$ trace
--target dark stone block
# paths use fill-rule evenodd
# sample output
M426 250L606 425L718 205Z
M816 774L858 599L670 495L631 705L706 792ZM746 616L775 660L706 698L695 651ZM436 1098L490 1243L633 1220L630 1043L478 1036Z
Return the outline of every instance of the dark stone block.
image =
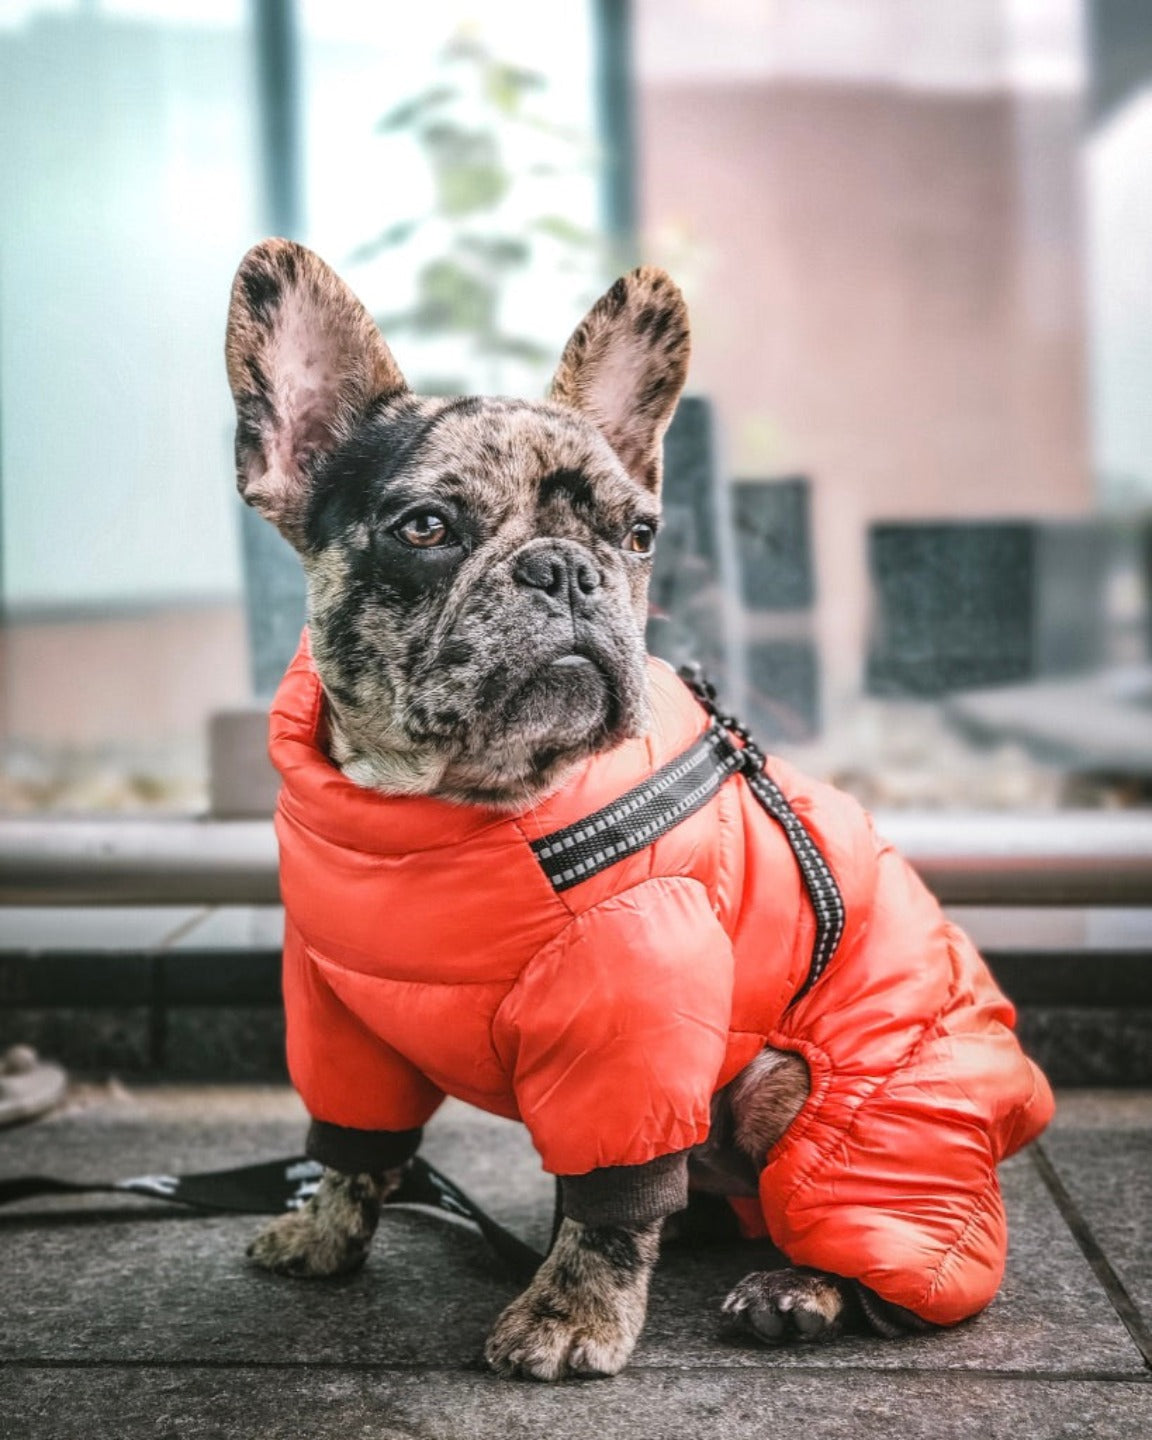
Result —
M815 600L815 589L812 558L809 481L804 477L767 481L738 480L730 488L742 604L752 611L787 611L810 608Z
M1152 954L1142 951L1015 952L1006 954L985 950L984 955L999 985L1016 1004L1052 1009L1056 1007L1091 1008L1152 1008Z
M716 570L718 553L718 525L712 412L708 400L698 396L686 396L681 399L664 440L664 468L662 490L663 517L659 555L655 567L657 576L672 563L664 553L669 547L665 543L666 528L670 527L677 537L673 547L684 546L689 552L700 557L711 572Z
M1019 1013L1017 1027L1023 1045L1056 1086L1152 1086L1152 1009L1123 1006L1118 1008L1098 1007L1091 1008L1024 1006Z
M746 705L747 721L758 740L765 744L796 743L812 738L819 730L819 675L816 651L812 641L781 641L751 642L747 647L748 684Z
M295 653L306 617L306 585L299 558L273 526L252 509L241 504L240 525L252 681L255 694L263 698L272 694Z
M649 652L677 665L692 661L704 664L712 673L722 674L726 664L725 601L720 573L717 493L711 408L704 398L691 396L682 399L664 442L663 514L649 599L651 617L646 635Z
M250 951L190 950L167 954L161 958L161 994L167 1007L204 1006L257 1006L278 1005L281 997L280 977L281 953L278 945L273 949Z
M869 567L878 609L867 668L867 686L871 693L937 695L953 690L1019 679L1032 673L1031 626L1033 529L1025 523L983 524L906 524L874 524L869 533Z
M212 1005L169 1007L164 1016L163 1070L168 1077L189 1079L283 1081L287 1078L283 1013L279 1005Z
M151 1004L154 994L156 959L150 955L105 953L79 954L0 955L0 1008L53 1006L60 1005L108 1008Z
M31 1045L43 1056L72 1070L98 1074L141 1074L153 1067L155 1041L152 1010L138 1006L91 1006L59 1005L51 1007L18 1006L0 1009L0 1051L17 1042Z
M867 687L872 694L932 695L1090 668L1102 659L1105 622L1103 592L1112 549L1111 535L1102 525L1011 522L912 522L873 524L869 532L869 565L876 607L867 670Z

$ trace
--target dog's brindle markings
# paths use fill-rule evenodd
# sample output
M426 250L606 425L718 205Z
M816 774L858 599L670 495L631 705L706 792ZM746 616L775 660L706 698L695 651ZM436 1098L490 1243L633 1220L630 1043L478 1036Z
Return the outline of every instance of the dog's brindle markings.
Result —
M397 794L421 794L517 810L558 787L576 762L644 731L647 720L643 634L652 545L659 520L662 438L685 380L689 349L687 313L679 290L662 271L644 267L617 281L582 321L566 346L547 402L414 397L374 323L354 295L317 256L290 241L268 240L245 256L233 288L225 350L237 412L236 453L239 490L296 547L306 571L312 653L325 691L331 758L354 783ZM552 1380L570 1374L614 1374L624 1366L640 1332L662 1225L586 1225L566 1217L540 1272L497 1321L484 1352L494 1370ZM694 1158L693 1173L702 1188L755 1194L755 1173L808 1094L808 1072L800 1057L767 1049L715 1099L713 1137ZM311 1277L344 1274L362 1264L395 1173L345 1174L329 1168L305 1209L266 1226L248 1251L256 1263L278 1273ZM904 1327L902 1313L837 1277L794 1269L748 1276L724 1303L724 1324L760 1340L828 1339L858 1315L886 1334Z

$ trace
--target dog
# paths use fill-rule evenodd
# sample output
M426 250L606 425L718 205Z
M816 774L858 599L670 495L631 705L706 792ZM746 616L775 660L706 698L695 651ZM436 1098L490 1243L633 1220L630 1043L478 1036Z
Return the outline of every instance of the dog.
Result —
M766 758L699 684L695 694L645 653L646 596L659 521L662 441L687 375L690 328L682 295L666 273L646 266L616 281L567 341L547 401L414 397L370 315L331 269L301 245L269 239L244 257L233 287L226 342L240 492L298 551L307 576L309 633L272 710L272 754L285 779L278 822L288 926L285 955L290 1071L313 1117L308 1151L328 1167L312 1201L263 1229L248 1252L267 1271L310 1278L346 1273L363 1263L381 1210L444 1092L527 1121L547 1168L561 1176L564 1216L542 1269L496 1321L484 1353L494 1371L546 1380L618 1373L638 1341L664 1222L695 1193L713 1191L756 1213L793 1265L748 1275L723 1302L722 1329L753 1342L822 1341L861 1325L886 1336L964 1319L992 1298L1003 1266L1004 1224L994 1166L1047 1123L1052 1096L1011 1035L1012 1014L977 955L851 801Z

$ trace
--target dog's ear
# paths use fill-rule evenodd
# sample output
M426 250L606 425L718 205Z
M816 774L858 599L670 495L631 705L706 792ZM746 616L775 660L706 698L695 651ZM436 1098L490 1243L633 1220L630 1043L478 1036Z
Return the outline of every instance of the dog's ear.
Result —
M659 490L662 466L662 440L686 378L690 348L687 310L680 290L663 270L644 266L619 279L586 316L567 343L552 385L551 399L580 411L600 429L630 474L654 493Z
M236 457L238 487L245 500L263 513L297 548L301 548L314 456L338 445L375 399L405 391L407 386L381 334L360 301L324 262L300 244L271 238L254 247L244 257L233 284L226 339L228 377L237 408Z

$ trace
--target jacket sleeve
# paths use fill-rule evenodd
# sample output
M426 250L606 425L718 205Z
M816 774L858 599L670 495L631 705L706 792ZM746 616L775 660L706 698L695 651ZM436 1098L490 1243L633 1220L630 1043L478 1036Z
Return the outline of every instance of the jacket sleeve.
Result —
M636 1166L685 1150L708 1136L711 1094L725 1054L731 1006L733 962L730 944L701 882L680 877L650 879L580 915L526 967L495 1018L494 1041L513 1083L518 1106L548 1172L575 1177L605 1167Z
M332 1143L334 1131L389 1132L416 1132L441 1104L444 1095L414 1065L374 1034L340 1001L325 979L322 970L289 919L286 926L283 969L283 983L287 1032L287 1053L290 1076L313 1121L324 1122L313 1129L312 1138L323 1136ZM335 1153L317 1152L314 1157L344 1169ZM355 1154L356 1137L344 1135L341 1149Z

